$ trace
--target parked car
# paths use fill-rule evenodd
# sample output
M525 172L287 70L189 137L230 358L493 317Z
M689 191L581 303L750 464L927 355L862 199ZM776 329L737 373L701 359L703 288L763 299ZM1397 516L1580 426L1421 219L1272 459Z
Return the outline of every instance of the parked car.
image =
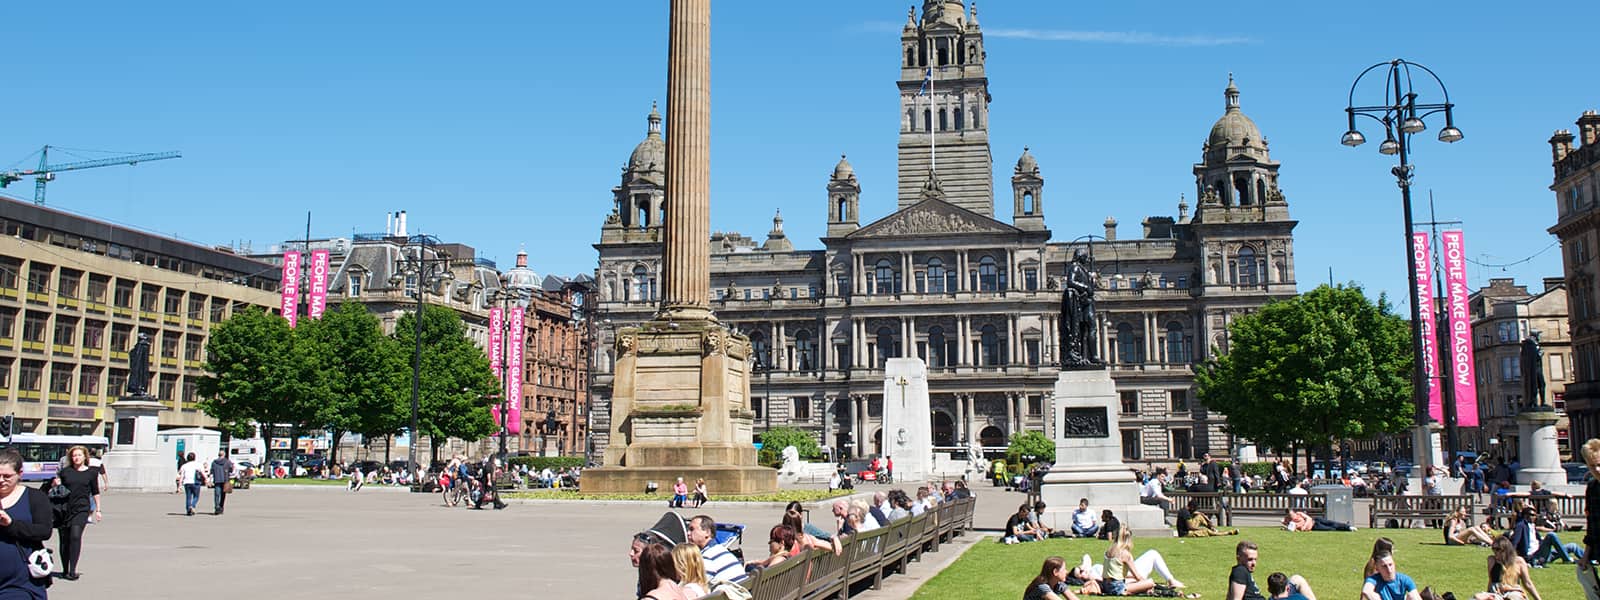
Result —
M1584 463L1578 462L1567 462L1562 465L1567 474L1567 483L1577 485L1586 485L1590 475L1587 467Z
M1367 472L1374 475L1383 474L1391 474L1393 471L1393 467L1387 463L1382 461L1373 461L1366 464Z
M1412 462L1405 460L1397 460L1394 465L1392 472L1398 476L1409 477L1414 467Z
M352 468L358 469L363 473L371 473L381 471L384 466L383 462L371 460L366 460L364 461L358 461L352 464Z

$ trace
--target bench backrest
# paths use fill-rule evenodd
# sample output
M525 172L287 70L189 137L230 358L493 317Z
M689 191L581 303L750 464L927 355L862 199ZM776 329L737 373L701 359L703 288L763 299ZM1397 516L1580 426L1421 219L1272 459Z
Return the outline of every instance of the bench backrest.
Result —
M1373 502L1371 510L1374 514L1382 514L1386 515L1411 513L1434 514L1447 514L1464 507L1470 514L1475 505L1475 497L1471 495L1376 495L1372 497Z
M1326 494L1307 494L1301 495L1282 493L1262 493L1258 494L1226 494L1230 512L1237 514L1264 515L1281 515L1292 509L1314 515L1325 513L1327 501Z
M766 600L793 600L800 597L802 585L806 580L810 558L816 551L812 550L790 558L773 567L763 570L744 583L745 587L752 592L752 596Z

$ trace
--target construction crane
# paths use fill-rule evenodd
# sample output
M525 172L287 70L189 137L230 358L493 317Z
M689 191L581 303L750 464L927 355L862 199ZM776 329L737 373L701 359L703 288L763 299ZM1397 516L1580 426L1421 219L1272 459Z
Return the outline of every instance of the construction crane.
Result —
M38 168L18 171L14 170L0 172L0 188L6 187L13 183L30 176L36 180L35 201L36 205L44 205L47 182L54 180L58 172L122 165L135 165L141 162L181 158L181 153L176 151L153 153L123 154L105 158L55 164L49 164L49 153L53 146L46 145L38 152L40 159Z

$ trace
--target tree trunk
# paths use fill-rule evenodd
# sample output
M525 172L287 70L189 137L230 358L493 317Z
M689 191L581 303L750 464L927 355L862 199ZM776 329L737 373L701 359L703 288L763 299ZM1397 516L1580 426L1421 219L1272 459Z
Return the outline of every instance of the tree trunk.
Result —
M385 437L385 465L389 464L391 461L392 438L392 434Z
M339 450L342 438L345 432L337 429L330 429L330 448L328 462L329 466L338 462Z
M262 425L260 428L262 436L264 440L264 453L262 459L263 464L257 466L263 472L265 477L270 478L274 476L273 470L271 467L271 454L273 438L273 429L271 425Z

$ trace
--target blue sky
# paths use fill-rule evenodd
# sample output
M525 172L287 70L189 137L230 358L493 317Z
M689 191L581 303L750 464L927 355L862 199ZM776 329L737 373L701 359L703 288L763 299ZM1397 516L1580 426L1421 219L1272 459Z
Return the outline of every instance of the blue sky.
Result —
M317 237L382 231L385 211L406 209L413 229L469 244L505 265L524 243L538 272L568 274L593 271L595 243L623 163L644 133L651 100L665 100L666 1L459 3L77 3L67 15L12 20L2 28L15 60L7 71L6 126L0 130L0 169L46 145L124 151L182 150L184 159L62 174L50 187L49 205L210 244L252 243L257 249L302 235L307 210ZM1338 145L1348 87L1363 68L1398 56L1426 64L1448 84L1466 140L1450 146L1433 141L1439 121L1415 145L1420 221L1432 190L1440 219L1463 220L1470 256L1488 264L1538 257L1509 268L1472 267L1473 286L1502 275L1530 284L1560 273L1560 257L1545 229L1556 220L1547 137L1600 103L1600 83L1575 20L1588 3L1414 3L1410 27L1392 26L1381 3L990 2L978 6L988 48L998 216L1008 220L1010 169L1024 146L1032 147L1046 178L1047 223L1058 241L1096 232L1109 214L1132 236L1145 215L1175 215L1179 194L1193 195L1192 165L1223 106L1222 89L1233 71L1245 110L1269 138L1296 228L1298 278L1303 290L1334 277L1398 296L1405 280L1398 191L1374 142L1353 150ZM799 248L818 248L825 221L824 184L840 153L848 154L863 185L863 220L881 218L894 208L898 33L908 3L850 0L786 3L720 0L713 6L713 228L763 237L777 207ZM3 192L31 199L31 180Z

